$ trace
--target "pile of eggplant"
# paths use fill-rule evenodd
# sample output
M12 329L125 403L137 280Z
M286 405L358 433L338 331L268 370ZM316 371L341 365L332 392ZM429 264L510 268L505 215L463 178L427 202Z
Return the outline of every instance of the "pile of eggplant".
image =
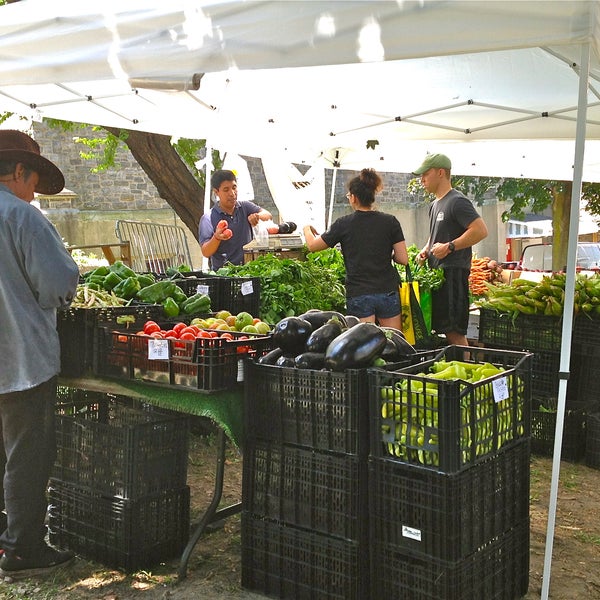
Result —
M403 361L416 352L415 348L408 343L400 330L380 326L370 323L360 322L355 316L345 316L336 311L325 311L314 309L297 316L292 316L281 319L273 328L272 337L275 348L256 361L261 364L308 369L339 371L376 366Z

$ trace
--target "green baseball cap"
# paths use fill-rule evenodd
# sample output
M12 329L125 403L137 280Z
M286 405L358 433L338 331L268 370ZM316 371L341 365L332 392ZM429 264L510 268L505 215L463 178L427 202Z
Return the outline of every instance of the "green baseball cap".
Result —
M416 170L412 173L416 175L421 175L427 171L432 168L441 168L451 170L451 161L446 155L442 154L431 154L427 155L421 166Z

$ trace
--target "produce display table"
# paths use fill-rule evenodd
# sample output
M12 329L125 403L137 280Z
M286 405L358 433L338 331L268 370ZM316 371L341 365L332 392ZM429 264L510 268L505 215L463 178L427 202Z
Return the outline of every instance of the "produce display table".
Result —
M131 397L142 400L148 404L186 414L208 418L217 425L217 458L215 468L215 483L211 502L193 532L181 557L178 573L179 580L186 578L187 566L192 551L208 525L240 512L242 508L241 501L223 508L218 508L222 497L225 462L226 439L229 438L236 447L241 448L243 436L243 388L211 394L205 394L195 391L132 381L92 377L70 378L62 377L58 379L60 386Z

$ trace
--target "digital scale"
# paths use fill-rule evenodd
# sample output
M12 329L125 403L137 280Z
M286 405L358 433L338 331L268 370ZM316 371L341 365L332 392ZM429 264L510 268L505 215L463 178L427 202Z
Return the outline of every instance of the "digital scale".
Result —
M295 249L302 248L303 244L302 236L296 233L292 233L290 234L269 234L268 239L268 245L260 244L254 239L243 247L244 251L267 250Z

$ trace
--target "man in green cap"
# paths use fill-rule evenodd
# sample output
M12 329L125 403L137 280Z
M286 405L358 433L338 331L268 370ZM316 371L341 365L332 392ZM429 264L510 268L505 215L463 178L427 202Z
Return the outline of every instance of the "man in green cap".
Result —
M444 272L444 282L440 289L432 293L432 327L437 333L445 335L449 344L456 345L469 345L466 336L469 317L469 279L473 246L485 238L489 234L485 224L469 199L451 186L451 160L443 154L430 154L413 174L420 176L421 183L427 192L436 196L429 209L429 239L418 256L422 262L426 260L431 268L442 268Z

